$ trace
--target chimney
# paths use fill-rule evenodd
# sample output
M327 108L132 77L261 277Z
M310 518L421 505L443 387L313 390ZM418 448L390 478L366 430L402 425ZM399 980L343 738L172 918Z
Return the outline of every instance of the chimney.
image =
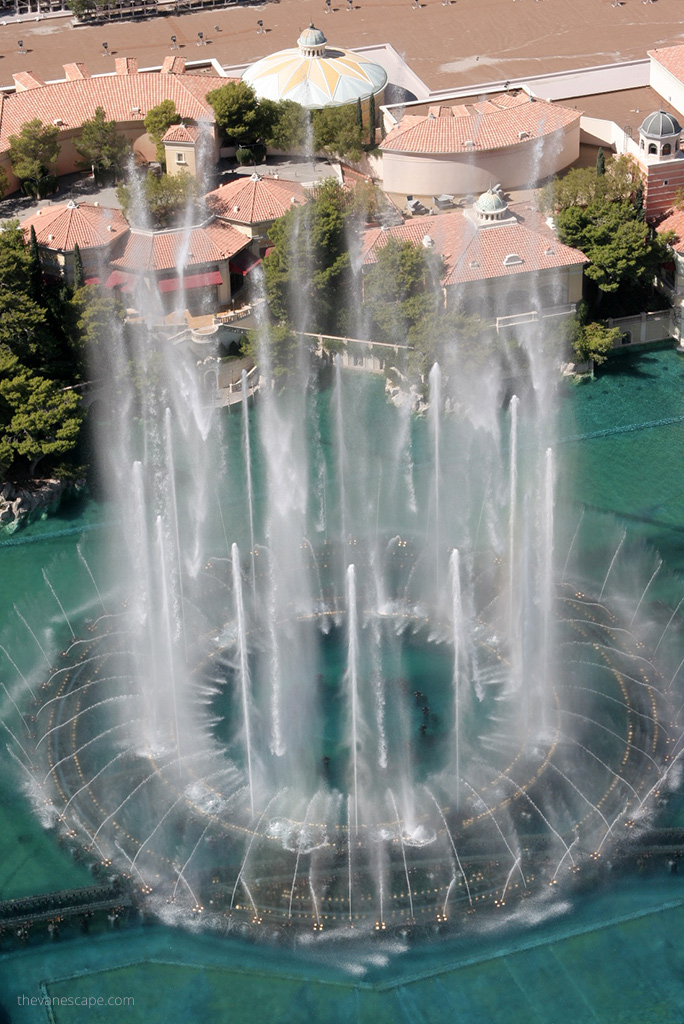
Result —
M76 62L63 65L64 69L65 77L67 81L83 80L91 77L91 74L83 62Z
M171 55L168 55L164 60L161 69L161 74L171 74L182 75L185 71L185 58Z
M17 93L42 87L46 84L31 71L23 71L12 75L14 80Z
M118 58L115 59L115 69L117 75L130 75L138 73L138 63L137 58L131 57L126 57Z

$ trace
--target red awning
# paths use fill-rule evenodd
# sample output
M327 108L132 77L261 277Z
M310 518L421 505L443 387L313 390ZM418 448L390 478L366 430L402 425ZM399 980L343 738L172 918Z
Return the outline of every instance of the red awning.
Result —
M100 285L100 279L97 275L93 277L85 278L85 285Z
M240 275L245 276L256 266L261 262L261 258L255 255L247 249L240 252L230 260L229 267L231 272Z
M222 278L219 271L213 271L194 275L189 275L182 278L176 277L164 279L158 281L158 288L160 292L165 293L177 291L181 289L185 290L222 284Z
M137 278L134 275L119 271L113 271L110 275L105 283L105 287L110 288L119 287L122 293L127 293L132 292L135 287Z

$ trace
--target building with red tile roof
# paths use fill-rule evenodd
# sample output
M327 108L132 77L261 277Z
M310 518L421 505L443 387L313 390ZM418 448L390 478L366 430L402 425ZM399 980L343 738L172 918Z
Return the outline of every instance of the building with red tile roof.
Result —
M155 147L144 129L144 120L149 110L169 98L186 124L205 125L216 153L218 143L213 121L213 111L206 99L207 92L226 81L217 75L186 73L184 58L168 57L159 71L138 71L136 58L117 58L115 74L91 76L83 63L65 64L65 80L46 84L28 70L14 75L15 92L0 94L0 163L7 174L11 190L18 188L18 182L12 173L8 158L9 136L19 133L27 121L38 119L44 124L56 124L59 128L60 151L55 171L59 175L75 171L79 159L73 144L78 140L82 123L93 117L98 106L104 108L106 120L115 120L121 131L130 141L136 154L145 161L155 160Z
M571 312L582 295L583 266L588 262L583 253L560 243L552 230L528 203L505 208L500 220L488 220L480 207L491 192L481 197L472 209L447 212L435 216L415 217L400 225L386 229L374 227L365 231L362 250L363 263L366 267L376 261L378 252L391 238L423 245L442 255L444 263L442 282L448 307L462 306L489 318L565 307ZM502 288L502 279L509 279L509 283Z
M72 203L43 207L21 224L27 239L33 226L41 255L41 261L46 275L65 278L69 284L73 284L73 255L75 244L79 246L86 279L100 280L108 264L129 234L129 225L120 211L89 203Z
M556 173L576 160L579 154L581 112L557 104L534 100L525 92L514 94L502 93L472 104L440 105L430 107L427 114L413 115L407 106L400 120L396 121L388 110L385 114L386 138L381 142L383 183L384 190L391 193L413 195L468 195L478 193L503 179L512 187L524 187Z
M173 306L178 292L184 292L185 303L191 311L203 308L215 309L228 303L250 269L259 262L258 258L243 258L243 251L249 248L249 237L217 219L192 228L160 231L131 230L121 252L111 260L111 272L104 282L105 286L120 288L124 293L141 288L153 295L157 295L164 306Z
M254 173L250 176L239 176L208 194L206 199L209 209L221 220L233 225L251 238L267 240L269 230L274 221L285 214L293 205L300 206L307 202L307 192L301 184L275 177L265 177Z

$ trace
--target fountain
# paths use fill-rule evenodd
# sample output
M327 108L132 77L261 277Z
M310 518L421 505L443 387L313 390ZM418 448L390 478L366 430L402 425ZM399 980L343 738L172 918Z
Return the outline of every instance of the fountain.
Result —
M336 367L332 387L318 386L305 371L282 392L265 385L250 411L244 379L241 410L229 414L204 407L191 363L181 350L167 351L161 369L143 329L134 341L139 365L149 369L137 428L133 421L134 383L124 388L124 411L103 426L103 457L124 525L112 554L106 602L86 562L103 615L87 626L67 616L51 579L44 578L75 639L36 697L30 740L15 743L37 770L33 796L77 845L131 878L141 900L167 921L259 933L266 938L333 931L378 932L470 927L475 915L504 914L523 899L549 901L559 889L591 877L644 825L656 796L671 783L682 752L682 727L670 693L679 670L674 612L665 625L647 611L661 564L648 565L646 587L626 583L630 552L625 534L592 586L587 581L582 516L562 528L554 497L561 452L553 447L553 405L539 383L502 402L512 380L458 382L473 389L470 403L453 395L438 365L429 372L430 410L427 423L385 404L376 386Z

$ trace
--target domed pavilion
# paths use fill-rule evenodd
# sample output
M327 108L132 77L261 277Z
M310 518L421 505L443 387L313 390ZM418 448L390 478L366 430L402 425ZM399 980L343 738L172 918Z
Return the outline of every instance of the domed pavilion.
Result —
M318 109L329 106L339 106L359 101L366 106L371 95L382 101L388 77L383 67L363 55L337 47L329 47L322 31L311 24L299 37L296 48L279 51L252 64L243 74L242 79L253 87L258 97L276 101L291 100L309 109Z

